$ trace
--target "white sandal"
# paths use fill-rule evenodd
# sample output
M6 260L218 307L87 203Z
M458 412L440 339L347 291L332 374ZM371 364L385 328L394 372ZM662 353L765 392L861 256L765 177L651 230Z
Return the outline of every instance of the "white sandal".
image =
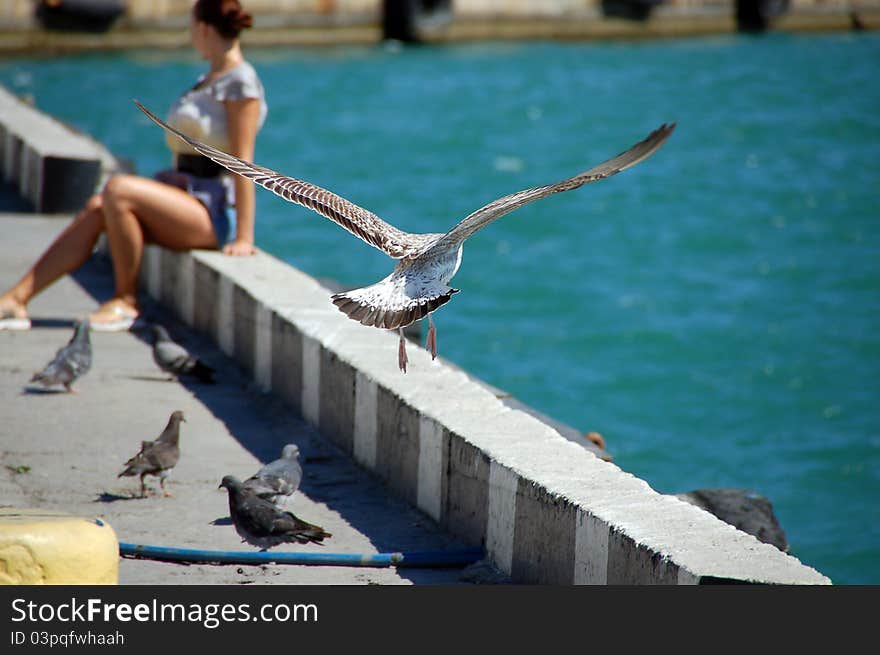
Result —
M108 310L99 310L102 314L107 313L111 313L115 314L117 318L111 321L94 322L93 318L94 314L89 317L91 330L101 332L112 332L127 331L139 320L139 314L124 310L120 305L112 305Z
M32 326L31 321L28 317L20 317L16 316L11 309L8 308L0 310L0 330L10 330L21 331L30 330Z

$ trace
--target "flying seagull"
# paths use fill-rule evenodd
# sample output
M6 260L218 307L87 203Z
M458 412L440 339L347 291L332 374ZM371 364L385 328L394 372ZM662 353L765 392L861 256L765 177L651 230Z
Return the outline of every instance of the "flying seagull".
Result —
M67 345L58 350L52 361L47 364L43 370L33 375L30 382L39 382L45 387L62 384L68 392L75 393L71 386L74 381L89 371L92 363L92 349L90 339L90 325L88 319L76 322L73 335Z
M303 521L290 512L281 510L271 502L258 496L234 476L227 475L222 480L218 488L227 488L230 514L234 527L243 541L265 550L283 543L307 543L311 542L321 545L323 539L333 536L322 528Z
M555 193L566 191L609 177L646 159L664 143L675 128L675 123L663 124L644 139L622 153L575 176L552 184L527 189L497 199L470 214L444 234L437 233L417 234L405 232L387 223L374 214L325 189L246 161L196 140L168 125L135 100L135 104L152 120L187 143L197 151L233 172L251 180L287 200L311 209L333 221L398 262L390 275L373 285L332 295L331 300L346 315L364 325L387 329L397 329L399 334L398 364L405 373L407 361L403 328L428 315L429 325L426 345L434 359L437 353L436 330L430 314L451 299L459 290L448 285L460 266L464 241L494 220L520 207Z
M153 325L152 330L154 339L152 353L154 361L160 369L171 375L172 379L181 376L190 376L196 378L205 383L214 383L214 370L171 339L166 329L160 325Z
M180 423L185 420L182 410L177 410L172 413L164 430L155 441L142 441L140 451L125 463L125 469L116 477L132 476L139 475L141 484L141 496L146 497L145 475L159 476L161 489L166 497L171 494L165 490L165 480L179 461L179 439Z
M244 487L257 495L279 506L285 504L297 490L302 478L302 470L299 460L299 448L294 444L287 444L282 450L281 457L265 465L243 483Z

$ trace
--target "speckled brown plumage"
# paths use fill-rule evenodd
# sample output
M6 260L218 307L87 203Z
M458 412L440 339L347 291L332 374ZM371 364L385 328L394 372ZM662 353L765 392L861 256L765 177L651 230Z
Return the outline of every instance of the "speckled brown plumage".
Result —
M491 222L522 206L553 194L578 188L582 185L609 177L644 160L659 149L675 128L675 124L663 124L641 141L622 153L579 174L556 183L527 189L499 198L470 214L445 233L415 234L402 231L372 213L325 189L251 163L202 143L169 126L135 101L138 107L155 122L176 135L202 154L231 171L247 178L289 201L307 207L332 220L356 236L398 261L392 273L376 284L332 295L332 302L349 317L367 326L400 330L399 368L406 370L402 328L427 316L429 320L429 343L435 344L434 326L429 314L450 300L458 290L447 285L460 266L463 242Z

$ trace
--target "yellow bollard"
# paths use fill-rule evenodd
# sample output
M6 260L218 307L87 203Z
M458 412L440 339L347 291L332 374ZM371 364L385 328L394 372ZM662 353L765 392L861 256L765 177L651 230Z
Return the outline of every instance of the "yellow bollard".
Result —
M75 516L52 510L9 508L0 508L0 585L110 585L118 583L119 544L115 533L109 524L100 519Z

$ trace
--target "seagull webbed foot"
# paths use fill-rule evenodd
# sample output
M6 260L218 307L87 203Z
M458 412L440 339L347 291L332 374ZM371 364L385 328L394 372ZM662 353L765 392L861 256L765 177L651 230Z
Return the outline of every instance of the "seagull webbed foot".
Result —
M406 352L405 339L403 331L403 328L399 328L399 338L398 361L399 367L402 372L406 373L406 368L408 360Z
M429 323L429 327L426 342L426 348L431 352L432 360L437 358L437 346L436 329L430 314L428 314Z

